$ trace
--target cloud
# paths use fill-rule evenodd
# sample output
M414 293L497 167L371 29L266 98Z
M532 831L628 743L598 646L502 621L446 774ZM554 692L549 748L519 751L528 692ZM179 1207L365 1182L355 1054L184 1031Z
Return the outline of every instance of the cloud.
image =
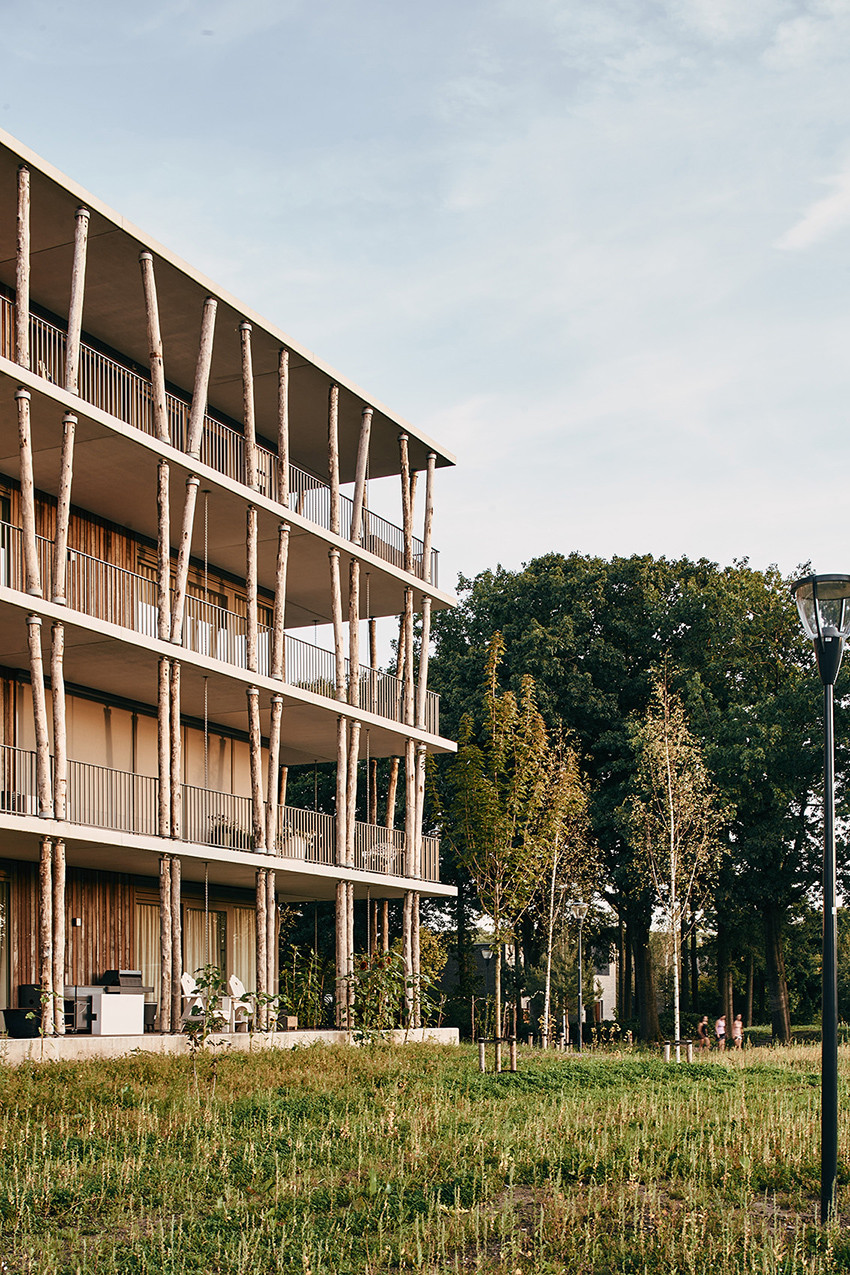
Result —
M850 224L850 168L828 179L824 183L834 187L832 193L814 202L797 222L777 240L775 246L781 249L795 251L807 249Z

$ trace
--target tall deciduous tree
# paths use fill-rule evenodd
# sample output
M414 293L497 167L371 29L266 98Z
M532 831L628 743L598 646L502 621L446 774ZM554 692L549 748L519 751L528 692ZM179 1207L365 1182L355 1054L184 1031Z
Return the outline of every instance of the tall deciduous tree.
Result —
M725 800L736 810L716 898L719 966L735 964L737 934L753 935L753 916L761 920L775 1036L784 1040L789 1034L787 981L784 968L784 933L819 881L820 786L822 774L819 686L785 581L776 570L758 571L741 561L723 569L708 561L668 560L642 556L605 559L551 553L514 572L500 568L460 582L461 606L435 616L436 650L431 662L431 684L442 693L446 733L452 734L462 713L480 706L484 648L493 631L503 632L506 650L498 671L501 686L518 691L523 672L534 672L539 707L551 730L561 722L576 740L591 785L590 815L607 874L606 896L618 912L624 938L621 1014L632 1016L629 965L634 960L637 1009L644 1038L658 1035L654 980L648 945L654 894L634 871L634 853L617 814L627 797L634 769L628 722L644 712L651 696L651 671L668 656L694 732L704 742L706 762ZM839 783L849 768L842 718L847 708L836 700L836 770Z
M546 1047L550 1044L551 1012L552 962L556 919L563 914L563 897L569 892L575 897L588 898L599 885L599 864L590 829L589 816L588 786L580 768L577 749L562 742L554 752L545 840L549 862L546 881L542 883L547 897L537 899L538 910L546 916L546 959L544 985L543 1032Z
M674 1034L677 1062L680 1056L680 962L684 920L701 890L707 888L721 855L720 832L725 816L720 796L707 770L701 746L691 733L681 700L669 686L666 667L655 677L651 701L645 714L634 726L635 765L634 790L626 806L626 819L667 921L672 958Z
M494 928L496 1021L497 1034L501 1034L502 945L513 937L520 919L534 897L546 860L547 836L551 818L549 800L552 794L551 758L546 728L536 703L534 683L530 676L522 677L519 695L498 689L498 667L505 647L500 633L491 639L487 656L484 719L477 737L472 713L462 719L458 753L446 767L443 834L472 877L481 902L492 919Z

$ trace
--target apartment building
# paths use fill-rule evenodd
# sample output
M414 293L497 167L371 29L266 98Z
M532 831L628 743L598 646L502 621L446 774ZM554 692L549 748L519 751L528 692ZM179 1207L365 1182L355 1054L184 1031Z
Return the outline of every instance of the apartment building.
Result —
M435 475L453 456L12 139L0 133L0 1006L16 1006L21 984L43 989L45 1031L64 1031L64 988L97 983L106 970L141 969L160 1031L180 1030L181 976L211 961L261 994L275 989L278 903L335 900L337 1024L348 1022L355 907L368 907L370 933L387 936L387 900L403 900L403 953L413 990L418 966L419 898L454 892L439 882L439 845L421 832L425 755L454 747L440 735L438 698L426 688L430 611L453 604L441 587L432 536ZM336 766L335 814L288 805L286 785L294 767ZM399 496L395 521L373 511L375 483L395 476ZM393 622L399 638L396 672L380 672L378 642ZM389 788L379 801L374 772L379 758L391 758ZM423 634L421 657L413 649L416 616ZM325 645L315 639L320 625L333 636Z

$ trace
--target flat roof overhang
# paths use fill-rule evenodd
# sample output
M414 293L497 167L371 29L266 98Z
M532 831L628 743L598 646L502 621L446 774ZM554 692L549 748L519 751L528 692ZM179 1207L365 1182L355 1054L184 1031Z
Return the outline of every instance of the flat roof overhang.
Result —
M435 452L438 466L455 464L454 456L228 293L0 129L0 281L14 288L16 253L16 194L18 165L25 163L31 173L31 297L58 316L68 315L76 207L83 205L90 210L83 330L147 369L149 360L139 254L145 248L154 254L166 378L189 392L193 384L203 302L208 295L217 298L218 306L209 403L236 421L242 421L241 351L239 325L245 319L252 323L254 386L258 432L273 442L277 437L277 365L281 345L290 350L290 431L292 460L318 476L327 473L327 439L316 423L326 419L329 385L340 385L340 461L342 481L353 481L362 406L374 407L369 471L374 478L399 473L398 434L408 433L412 468L424 470L429 452Z
M64 676L67 685L87 688L111 697L156 706L158 695L158 661L162 655L181 660L181 712L184 717L204 718L205 690L209 724L214 731L216 724L242 734L247 730L246 690L253 685L260 689L260 712L262 733L268 736L271 694L284 697L280 759L282 766L337 760L336 720L339 715L362 722L361 755L365 757L367 729L369 754L374 757L403 755L405 739L412 738L434 752L454 752L457 746L451 741L324 697L259 674L252 674L184 649L5 587L0 587L0 665L29 671L26 617L31 612L43 617L42 645L49 670L49 626L54 620L65 624Z
M185 881L202 882L206 879L213 885L253 890L257 868L275 870L277 897L292 903L334 899L337 881L353 881L355 898L399 898L412 889L426 897L455 897L456 887L412 878L391 877L343 868L140 835L85 827L32 816L0 814L0 859L37 862L43 837L61 838L65 841L67 866L153 877L159 874L158 860L163 853L173 855L181 860L181 875Z
M287 585L286 628L331 622L328 550L340 548L343 607L348 607L348 564L355 546L259 493L249 492L246 487L108 414L0 356L0 419L10 423L0 432L0 472L18 480L20 471L15 394L20 385L30 392L34 475L37 489L53 496L57 495L64 412L76 414L73 504L155 542L158 534L156 500L158 460L164 455L171 463L170 501L172 542L179 537L187 476L199 475L201 492L209 492L207 553L210 564L240 579L245 579L246 507L252 502L258 510L258 578L260 587L273 594L279 523L285 520L291 527ZM361 609L366 618L365 573L369 572L369 606L372 616L398 615L404 608L404 593L413 577L368 551L359 548L356 555L361 561ZM455 596L416 580L414 584L414 609L421 610L422 596L429 595L438 610L456 605ZM196 559L204 560L203 495L199 495L193 529L192 552Z

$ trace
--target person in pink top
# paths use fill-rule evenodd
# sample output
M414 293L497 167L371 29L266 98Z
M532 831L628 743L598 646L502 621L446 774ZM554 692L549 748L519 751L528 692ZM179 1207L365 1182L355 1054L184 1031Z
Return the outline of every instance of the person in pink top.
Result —
M715 1034L717 1041L718 1049L724 1052L726 1041L726 1020L723 1014L716 1020L715 1027Z
M742 1050L743 1042L743 1027L742 1016L740 1013L735 1016L732 1027L732 1042L735 1049Z

